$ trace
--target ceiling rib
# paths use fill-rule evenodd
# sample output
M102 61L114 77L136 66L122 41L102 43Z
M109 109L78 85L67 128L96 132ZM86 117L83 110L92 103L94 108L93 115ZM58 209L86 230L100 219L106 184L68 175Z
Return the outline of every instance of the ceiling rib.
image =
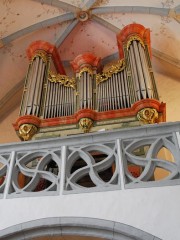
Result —
M11 89L7 92L5 96L0 100L0 113L1 111L0 118L0 122L17 106L19 105L22 97L22 92L24 83L24 79L19 82Z
M80 8L65 2L57 0L33 0L31 1L40 2L42 4L44 4L59 8L60 8L69 12L73 12L76 13L81 10Z
M49 19L43 21L27 27L3 38L4 39L0 39L0 47L2 47L7 44L18 38L23 36L29 33L43 28L54 24L64 22L62 21L72 20L77 17L77 12L81 10L81 9L77 7L67 3L57 0L32 0L35 1L41 2L41 4L46 4L59 8L66 10L71 11L71 12ZM113 12L122 13L135 13L152 14L156 15L173 17L175 20L179 22L176 15L174 16L172 13L172 11L177 13L175 14L179 14L180 5L173 9L163 8L144 7L142 6L117 6L101 7L95 8L91 10L92 18L93 19L104 26L115 32L119 31L120 30L111 24L106 22L105 20L94 15L94 14L115 13ZM96 1L94 0L89 0L85 3L84 7L88 9L91 8ZM62 36L62 40L63 38L65 36ZM70 34L70 30L69 28L69 32Z
M97 3L97 0L87 0L83 6L81 7L83 11L87 11L88 10L93 6L96 1Z
M56 47L59 47L66 38L75 27L78 23L79 21L80 20L76 19L75 20L71 22L64 32L61 34L60 35L57 39L55 43ZM89 0L87 1L85 3L85 0L82 4L82 10L84 11L90 9L91 7L97 0Z
M59 23L70 20L73 20L75 18L75 14L73 13L67 13L62 15L49 19L43 21L32 25L18 31L6 37L1 39L2 46L7 44L17 39L18 38L23 36L34 31L45 28L46 27Z
M74 19L65 30L62 34L61 33L59 37L58 35L56 42L55 41L55 46L58 48L70 33L75 27L77 25L79 21L78 19Z
M134 6L110 6L106 7L100 7L92 9L92 14L96 14L113 13L139 13L157 15L164 16L168 16L169 12L170 9L166 8L158 8L152 7Z
M121 30L120 29L110 23L103 19L95 15L92 15L91 18L92 19L98 23L102 25L112 31L116 33L117 33Z
M180 69L180 60L176 58L171 57L171 56L157 50L152 48L152 55L155 57L167 62L168 63L169 63L174 66Z

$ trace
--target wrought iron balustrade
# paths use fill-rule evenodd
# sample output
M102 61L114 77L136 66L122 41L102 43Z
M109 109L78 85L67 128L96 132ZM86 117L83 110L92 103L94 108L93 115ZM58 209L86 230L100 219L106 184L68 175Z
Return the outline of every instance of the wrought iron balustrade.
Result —
M130 188L149 187L180 184L180 122L174 123L166 123L142 126L143 127L132 128L88 134L71 136L63 138L50 139L18 143L6 144L0 146L0 198L7 198L31 196L56 195L78 193L97 191L109 191L126 189Z

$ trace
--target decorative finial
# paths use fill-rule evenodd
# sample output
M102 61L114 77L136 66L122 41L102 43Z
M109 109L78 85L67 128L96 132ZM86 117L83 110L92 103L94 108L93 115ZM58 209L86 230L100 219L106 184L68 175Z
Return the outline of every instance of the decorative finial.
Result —
M137 113L137 116L138 120L145 124L151 124L156 123L156 122L158 118L158 113L156 109L152 108L145 108L141 110Z
M31 138L32 138L34 134L36 134L38 129L35 125L31 124L22 124L19 128L19 134L21 138L25 141L31 140Z
M88 133L89 132L91 127L92 127L93 123L93 120L89 118L81 118L79 122L79 125L84 132L84 133Z

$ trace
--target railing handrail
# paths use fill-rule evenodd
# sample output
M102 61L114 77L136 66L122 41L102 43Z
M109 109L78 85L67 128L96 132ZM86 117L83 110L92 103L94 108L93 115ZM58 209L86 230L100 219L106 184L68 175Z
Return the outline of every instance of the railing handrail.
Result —
M3 153L7 151L20 150L24 150L26 145L27 150L33 150L38 148L39 149L44 149L48 148L52 146L55 148L62 146L86 144L93 143L97 143L100 141L106 142L117 139L124 139L141 137L146 136L155 136L159 134L161 134L161 135L180 131L180 121L176 122L172 122L155 124L145 125L138 127L125 128L121 129L108 130L84 134L80 134L72 135L64 137L50 138L46 139L34 140L26 142L5 143L0 145L0 153Z

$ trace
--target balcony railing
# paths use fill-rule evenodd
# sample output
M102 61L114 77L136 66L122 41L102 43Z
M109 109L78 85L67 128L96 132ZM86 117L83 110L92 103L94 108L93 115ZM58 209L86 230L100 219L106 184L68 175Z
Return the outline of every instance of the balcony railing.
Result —
M7 144L0 146L0 198L9 198L31 196L57 195L88 192L99 191L111 191L131 188L150 187L180 184L180 122L174 123L166 123L151 125L146 125L142 127L100 132L89 134L76 135L63 138L48 139L35 141Z

